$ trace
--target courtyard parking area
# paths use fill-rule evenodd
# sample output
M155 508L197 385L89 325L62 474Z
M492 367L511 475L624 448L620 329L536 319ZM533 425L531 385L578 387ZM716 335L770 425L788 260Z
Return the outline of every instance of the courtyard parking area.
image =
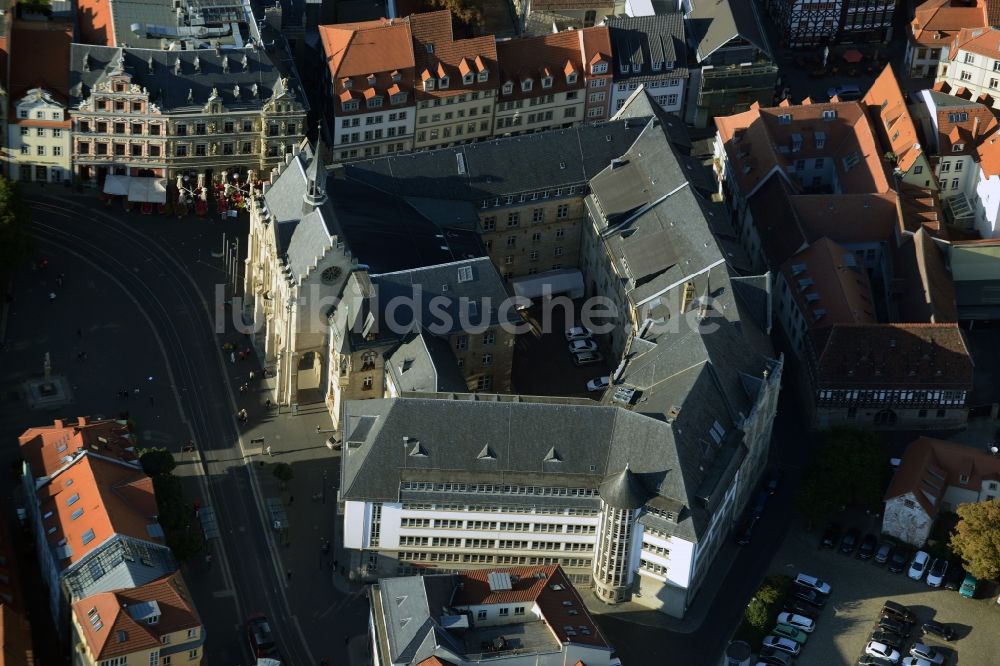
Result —
M810 666L849 666L857 662L884 602L888 599L907 605L918 616L918 624L904 648L905 656L914 642L920 640L941 650L947 657L945 664L967 666L1000 666L1000 607L996 604L995 589L982 584L976 599L966 599L954 591L931 588L924 582L910 580L905 573L893 574L869 561L865 561L830 550L818 550L820 533L793 529L774 556L771 573L794 576L801 571L816 576L831 584L832 591L828 602L819 615L816 630L809 637L798 663ZM956 640L946 643L933 637L919 638L919 623L934 620L951 625L957 632Z

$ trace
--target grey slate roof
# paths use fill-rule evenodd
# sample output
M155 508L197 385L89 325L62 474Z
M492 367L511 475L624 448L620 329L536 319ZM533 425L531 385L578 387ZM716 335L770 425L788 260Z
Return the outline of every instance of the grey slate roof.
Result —
M482 201L509 194L582 184L629 148L642 124L633 119L585 125L440 149L348 163L345 167L346 178L398 196L467 201L479 206Z
M636 120L644 124L648 120L655 117L671 143L681 154L689 154L692 144L687 128L683 121L676 115L665 111L641 85L625 102L621 108L614 114L613 120L622 119L629 119Z
M640 481L627 466L621 472L609 476L601 483L599 490L601 498L608 504L616 508L627 510L633 510L643 506L650 497L647 489L643 487Z
M409 336L388 354L385 363L400 392L463 392L467 390L467 384L457 364L457 360L448 342L436 336L420 332Z
M753 0L691 0L692 9L687 16L688 38L694 49L697 61L701 63L733 39L739 37L752 44L770 57L771 51Z
M457 585L456 576L452 574L440 574L429 576L415 576L380 579L378 588L385 621L386 636L393 663L415 664L432 655L436 646L441 645L460 652L460 647L446 630L442 629L438 622L442 609L450 603Z
M156 49L126 48L73 44L71 48L70 77L70 107L76 107L88 97L95 84L107 77L117 66L132 77L131 82L149 90L152 102L164 113L202 113L213 91L217 92L225 108L232 110L258 110L271 97L288 93L308 108L308 104L297 80L289 77L294 73L281 61L273 59L267 50L250 48L239 49L166 51ZM224 61L228 61L228 71L224 71Z
M670 12L661 15L633 17L626 16L612 17L607 20L614 58L613 81L641 82L671 78L688 78L684 20L681 12ZM674 64L673 69L666 69L666 65L660 65L660 69L653 69L656 63ZM628 73L622 71L621 63L629 63Z

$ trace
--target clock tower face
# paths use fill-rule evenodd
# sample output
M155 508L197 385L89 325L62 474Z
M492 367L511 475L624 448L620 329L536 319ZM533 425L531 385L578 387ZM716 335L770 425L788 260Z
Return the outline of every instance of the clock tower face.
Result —
M328 284L334 283L342 274L342 268L334 266L333 267L329 267L323 270L321 274L321 281Z

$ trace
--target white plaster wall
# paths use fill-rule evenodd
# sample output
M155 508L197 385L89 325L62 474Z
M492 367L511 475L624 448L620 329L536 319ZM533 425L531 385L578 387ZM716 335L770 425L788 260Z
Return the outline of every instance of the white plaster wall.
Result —
M987 175L979 169L979 176L976 188L978 199L976 206L976 230L985 238L992 238L1000 236L1000 229L998 229L998 215L1000 215L1000 175Z
M918 547L923 546L927 539L933 522L910 492L908 494L888 500L886 504L882 528L882 532ZM912 508L905 505L907 499L915 504Z
M368 503L356 501L346 501L344 508L344 547L352 549L362 549L367 536L369 511Z

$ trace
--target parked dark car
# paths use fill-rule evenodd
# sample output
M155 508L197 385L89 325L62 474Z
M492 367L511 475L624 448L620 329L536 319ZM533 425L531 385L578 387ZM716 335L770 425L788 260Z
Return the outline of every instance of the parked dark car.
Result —
M876 628L869 637L869 641L875 641L886 645L896 650L902 650L902 646L906 641L906 637L900 635L882 628Z
M857 662L857 666L895 666L894 662L878 657L871 655L862 655Z
M791 595L793 599L803 602L816 608L821 608L826 605L827 597L812 589L805 588L798 586L794 586Z
M878 627L895 633L905 637L909 635L910 631L910 627L906 624L893 617L885 615L882 615L877 624Z
M839 551L843 554L852 554L857 547L861 537L860 532L857 528L850 528L843 537L840 542Z
M759 520L759 517L753 516L745 521L741 529L736 532L736 543L741 546L745 546L751 543L753 532Z
M824 548L831 549L835 548L840 536L840 526L835 523L830 523L825 529L822 536L820 544L820 548Z
M786 652L779 651L772 647L768 646L762 646L758 660L758 663L768 664L770 666L789 666L794 662L794 658Z
M924 623L921 627L921 636L932 635L947 641L953 640L956 636L956 632L951 626L935 621L931 621Z
M885 542L880 545L875 554L873 560L875 565L882 566L887 564L892 555L894 549L891 543Z
M254 614L249 617L246 624L247 637L251 653L255 658L266 657L272 656L276 654L276 646L270 626L265 616L261 614Z
M899 546L894 549L887 566L888 570L893 573L899 573L908 567L912 552L910 548L903 546Z
M897 620L911 626L916 622L916 615L909 607L892 600L886 600L881 610L881 615L892 617Z
M877 545L877 537L870 533L865 535L861 542L860 546L858 550L857 557L863 560L867 560L872 558L875 552Z
M966 573L963 567L956 563L950 567L945 577L943 587L946 589L955 591L959 590Z
M818 610L814 607L798 601L794 599L789 599L784 606L784 611L807 617L815 622L819 616Z

